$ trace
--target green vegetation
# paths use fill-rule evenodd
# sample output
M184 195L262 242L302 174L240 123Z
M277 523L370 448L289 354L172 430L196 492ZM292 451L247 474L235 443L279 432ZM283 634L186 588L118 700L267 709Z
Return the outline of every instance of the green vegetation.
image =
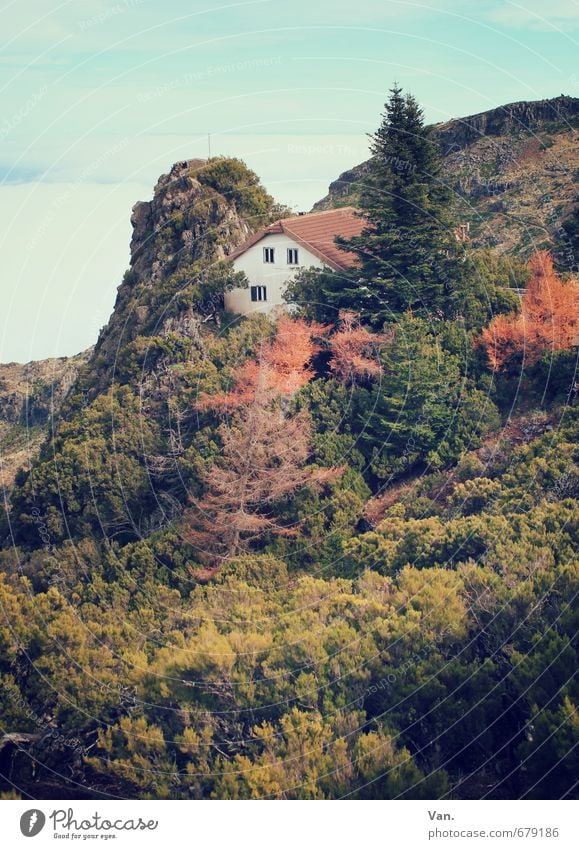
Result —
M302 306L303 315L323 321L334 320L340 309L354 310L370 326L379 329L386 323L396 323L400 314L407 310L426 319L445 317L452 320L461 319L467 329L481 329L496 312L511 311L516 305L516 297L505 290L505 282L525 275L520 263L492 258L485 252L468 256L454 233L459 222L454 198L442 173L441 155L430 128L424 126L422 112L412 95L404 96L396 85L392 90L381 125L372 138L372 157L364 174L364 190L358 202L366 225L361 235L348 240L337 239L338 244L357 255L359 263L348 272L303 272L288 288L286 299Z
M537 336L533 361L493 372L481 341L494 316L513 325L520 300L507 289L524 287L529 276L521 263L467 250L452 237L452 208L437 178L437 157L414 100L395 89L375 141L376 170L363 210L373 234L367 254L362 240L349 245L361 255L360 280L327 272L305 272L291 289L301 313L293 318L224 321L220 298L226 287L243 282L211 254L170 269L153 287L142 281L118 307L116 328L146 307L111 355L103 345L79 379L36 463L19 474L0 532L5 543L0 553L0 710L3 733L22 735L18 747L5 738L0 753L0 787L6 798L14 785L33 797L215 799L556 798L573 795L577 770L576 595L578 587L579 410L574 403L576 348ZM266 214L241 162L218 159L194 175L250 218ZM413 246L392 237L392 226L413 233ZM542 310L541 289L532 289L537 314Z
M271 221L283 216L287 211L283 206L273 203L273 198L265 192L256 174L248 169L242 161L234 158L214 157L204 164L194 169L192 174L201 184L210 188L233 203L237 211L247 219L251 226L264 226Z

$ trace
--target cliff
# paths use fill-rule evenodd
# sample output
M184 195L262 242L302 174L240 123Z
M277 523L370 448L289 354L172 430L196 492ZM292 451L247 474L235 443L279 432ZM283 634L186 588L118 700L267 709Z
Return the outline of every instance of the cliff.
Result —
M78 356L29 363L0 365L0 485L11 488L18 468L27 467L38 455L52 422L58 431L57 419L64 400L72 398L64 418L107 390L111 383L155 382L167 358L182 352L190 345L201 345L205 315L201 315L204 279L254 230L283 213L253 174L239 159L180 160L157 181L151 201L136 203L132 211L131 265L119 287L113 311L94 348ZM80 380L78 371L86 364ZM213 306L220 307L218 297Z
M131 218L132 228L130 267L121 283L111 318L97 341L94 360L97 370L110 369L120 349L140 336L162 336L177 330L180 335L192 339L198 339L201 304L196 302L195 289L202 274L223 260L255 230L279 216L283 211L261 185L257 176L240 161L234 159L192 160L175 163L169 173L161 176L156 184L152 200L135 204Z
M462 149L476 142L486 136L494 137L526 135L535 131L567 131L577 127L579 116L579 98L562 95L556 98L537 101L521 101L501 106L487 111L463 118L455 119L435 125L433 129L445 153L458 149Z

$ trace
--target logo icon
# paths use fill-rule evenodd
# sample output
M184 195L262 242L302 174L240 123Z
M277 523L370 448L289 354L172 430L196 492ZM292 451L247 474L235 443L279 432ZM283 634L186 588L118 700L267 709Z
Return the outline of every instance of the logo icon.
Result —
M21 816L20 823L20 828L23 835L29 837L33 837L39 834L45 825L46 819L44 813L38 809L32 809L27 811Z

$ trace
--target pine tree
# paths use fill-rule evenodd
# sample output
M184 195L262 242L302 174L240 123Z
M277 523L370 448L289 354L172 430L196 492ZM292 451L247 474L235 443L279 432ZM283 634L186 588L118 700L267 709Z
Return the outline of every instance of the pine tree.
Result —
M422 315L452 315L458 309L451 292L462 276L458 259L460 248L455 236L451 213L452 196L441 175L441 163L437 146L424 122L422 110L412 95L403 96L401 87L394 85L380 126L372 138L369 177L363 190L360 207L367 224L361 235L348 240L337 239L339 245L359 256L359 267L348 280L325 293L329 303L361 311L363 319L378 328L395 314L410 309Z

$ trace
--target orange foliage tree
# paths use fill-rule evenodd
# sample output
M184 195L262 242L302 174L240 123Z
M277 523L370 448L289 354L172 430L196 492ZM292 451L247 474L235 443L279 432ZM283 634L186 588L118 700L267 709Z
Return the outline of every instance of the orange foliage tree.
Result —
M554 271L552 255L547 251L536 251L529 263L531 274L527 289L522 299L521 312L516 315L498 315L482 332L481 341L486 350L490 365L497 370L503 369L515 355L523 355L529 365L536 363L547 350L552 352L569 349L578 342L579 326L579 282L574 279L564 283Z
M319 347L313 337L324 329L285 316L279 319L274 340L262 345L258 358L247 361L234 372L232 390L200 399L199 407L232 414L230 420L219 427L222 446L221 455L207 469L203 476L204 492L200 498L190 498L191 506L185 513L184 536L197 550L198 559L210 564L210 569L192 572L196 578L210 578L223 561L244 553L266 533L289 536L298 530L286 526L276 518L276 508L281 501L307 485L319 485L341 474L341 469L321 469L306 465L310 451L311 427L307 412L291 412L284 402L314 375L309 362Z
M315 375L311 365L312 358L320 349L319 337L328 329L323 325L313 322L308 323L302 319L293 319L285 315L278 319L276 336L272 344L266 345L262 351L262 361L271 373L274 387L283 395L290 396Z
M332 354L330 368L338 380L344 383L355 383L358 378L364 379L375 378L381 374L382 370L379 354L381 344L387 339L384 334L371 333L360 324L358 316L354 312L344 311L340 313L338 327L329 339L329 344Z
M278 319L274 340L262 343L256 359L250 359L236 369L234 373L232 387L225 392L200 396L196 405L199 410L228 411L237 409L255 400L257 394L269 391L289 397L312 378L314 373L311 367L311 360L321 347L317 340L326 330L325 326L315 323L308 323L301 319L292 319L288 316L283 316Z
M191 498L192 507L185 514L185 537L197 550L199 559L217 566L223 561L248 551L252 544L267 532L275 535L292 536L298 529L285 526L276 518L276 507L280 501L307 485L319 485L337 476L341 470L317 468L305 465L310 451L311 428L306 412L290 415L283 411L282 405L274 402L265 404L260 400L238 411L229 425L221 425L222 455L208 469L204 476L204 494L199 498Z

